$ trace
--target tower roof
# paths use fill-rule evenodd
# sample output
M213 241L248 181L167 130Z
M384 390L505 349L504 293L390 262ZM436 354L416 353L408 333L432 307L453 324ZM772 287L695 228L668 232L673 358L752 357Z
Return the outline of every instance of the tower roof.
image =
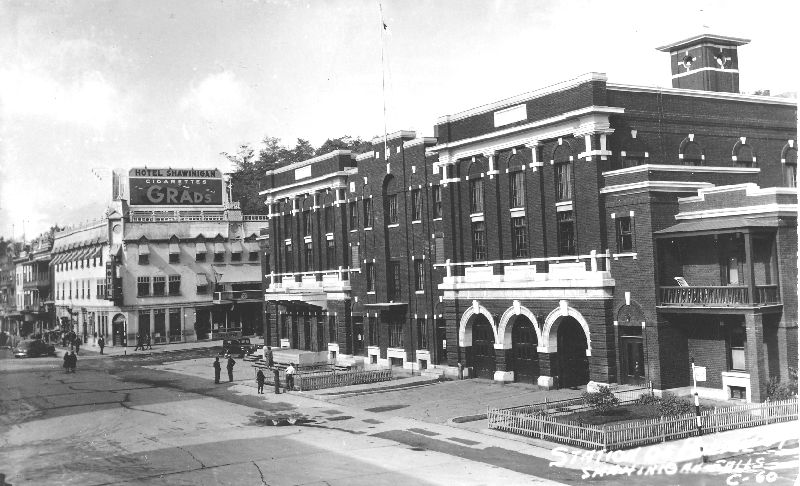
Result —
M683 48L705 43L711 43L719 45L732 46L741 46L749 43L751 39L746 39L742 38L712 34L701 34L686 39L656 48L658 50L664 52L670 52L682 49Z

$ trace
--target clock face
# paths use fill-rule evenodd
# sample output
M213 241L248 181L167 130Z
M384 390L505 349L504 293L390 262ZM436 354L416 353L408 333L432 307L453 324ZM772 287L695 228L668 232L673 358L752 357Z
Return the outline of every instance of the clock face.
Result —
M115 224L114 226L113 224L112 230L115 235L119 235L122 231L122 228L120 224Z

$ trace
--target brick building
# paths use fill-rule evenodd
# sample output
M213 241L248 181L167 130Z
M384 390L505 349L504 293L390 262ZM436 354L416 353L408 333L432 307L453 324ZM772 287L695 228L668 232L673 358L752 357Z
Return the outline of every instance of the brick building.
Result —
M359 156L342 150L266 173L264 195L270 210L270 232L264 237L268 337L273 344L327 352L341 361L419 369L438 367L451 374L460 362L478 377L559 387L579 386L588 382L651 383L658 391L689 386L691 357L713 360L705 394L760 399L767 378L787 378L789 365L796 360L796 244L796 112L795 100L738 94L737 48L748 40L706 34L659 48L670 53L674 88L656 88L609 83L604 74L592 73L529 93L439 118L432 139L401 131L373 142L373 150ZM671 252L667 242L678 240L682 248L704 247L703 252ZM680 276L689 290L674 289Z

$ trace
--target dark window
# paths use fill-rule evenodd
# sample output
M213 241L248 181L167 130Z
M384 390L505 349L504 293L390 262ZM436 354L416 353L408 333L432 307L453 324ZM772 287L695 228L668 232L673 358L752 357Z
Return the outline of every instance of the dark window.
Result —
M366 280L366 287L368 292L375 292L375 276L374 265L371 261L366 264L365 276Z
M179 253L170 253L169 256L169 263L179 263L180 261L180 257Z
M291 243L285 245L285 262L286 272L289 273L294 271L293 249Z
M376 316L369 316L368 319L368 337L370 346L379 346L379 332L377 320Z
M327 265L330 270L336 268L336 258L335 245L335 241L331 239L326 241L326 253Z
M259 251L257 250L252 250L248 252L248 260L252 262L254 261L258 261L259 257Z
M309 211L305 211L301 214L303 214L304 233L305 236L311 236L312 234L312 221L311 212Z
M423 290L424 286L424 260L420 259L416 259L414 262L414 274L415 290L418 291Z
M358 229L358 220L357 201L352 201L354 202L349 203L349 218L350 230L354 230Z
M305 242L304 254L305 272L309 272L313 270L313 246L312 242Z
M786 150L785 159L782 164L783 180L783 185L786 187L797 187L797 150Z
M418 221L422 219L422 201L421 192L418 188L412 191L412 221Z
M169 295L180 295L180 283L181 279L180 275L169 275Z
M571 185L572 173L572 164L567 162L565 163L558 163L555 165L556 179L557 200L560 201L571 200L572 196Z
M373 208L373 203L371 198L364 198L363 202L364 216L364 223L365 227L372 227L374 219Z
M196 262L206 262L206 245L204 239L198 239L195 245L195 251L196 255L195 256Z
M153 295L158 296L165 295L166 277L162 276L154 276L153 279Z
M138 258L138 264L141 265L148 265L149 263L149 254L146 253L144 254L139 253Z
M435 264L440 264L445 263L444 238L440 235L434 236L433 243L434 247L432 252L433 254Z
M729 386L730 392L730 399L735 399L746 400L746 387L733 386Z
M483 179L471 179L470 182L470 213L479 213L483 212L484 208L483 193Z
M404 346L403 321L393 321L389 323L389 347L396 348L403 348Z
M746 370L745 349L745 339L746 341L744 326L739 325L729 330L728 340L729 346L728 364L730 370Z
M428 345L427 324L427 320L423 318L419 318L416 320L417 330L417 349L427 349Z
M224 247L222 243L218 241L218 242L215 243L214 254L214 262L224 262L225 253L224 251Z
M333 206L329 206L324 209L325 229L326 233L332 233L334 230L334 221L333 214L334 209Z
M561 211L557 213L558 227L558 241L559 255L562 256L575 254L575 233L574 229L575 223L573 213L572 211Z
M617 248L619 253L628 252L632 252L634 249L634 232L633 219L629 216L615 218L616 219Z
M484 222L481 221L472 223L472 251L473 261L486 261L486 251L485 228Z
M332 315L328 315L328 319L329 342L334 343L338 342L338 331L336 321L336 316Z
M510 173L510 194L511 198L510 203L512 208L525 207L525 195L524 172L520 171Z
M402 289L401 280L400 263L394 261L388 263L389 275L389 289L388 296L390 301L399 300L401 297L401 293Z
M242 253L239 251L232 251L231 256L231 262L241 262L242 260Z
M397 224L399 221L397 203L397 197L396 193L391 195L387 196L387 218L388 224Z
M204 278L198 278L197 281L197 291L196 289L197 294L204 294L208 292L208 283L206 279ZM202 274L197 274L200 275Z
M528 246L527 237L526 218L524 217L517 217L511 219L512 225L512 249L514 258L528 258Z
M442 207L441 186L433 186L433 218L441 218L443 213L442 212Z
M150 277L143 277L141 276L137 278L137 296L141 297L150 295ZM72 299L72 286L70 281L70 293L69 298Z
M160 338L165 337L166 333L166 316L165 309L162 308L158 309L154 309L154 337Z

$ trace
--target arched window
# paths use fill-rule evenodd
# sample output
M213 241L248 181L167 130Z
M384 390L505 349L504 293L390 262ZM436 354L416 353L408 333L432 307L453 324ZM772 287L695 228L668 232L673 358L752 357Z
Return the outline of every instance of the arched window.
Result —
M755 167L757 162L756 154L752 146L748 145L745 137L741 137L732 148L732 160L734 164L739 167Z
M783 180L783 185L786 187L797 187L797 149L794 140L789 140L782 150L781 157Z
M696 166L703 165L705 158L704 152L700 144L694 141L694 134L689 134L681 143L679 149L679 160L681 165L692 165Z

